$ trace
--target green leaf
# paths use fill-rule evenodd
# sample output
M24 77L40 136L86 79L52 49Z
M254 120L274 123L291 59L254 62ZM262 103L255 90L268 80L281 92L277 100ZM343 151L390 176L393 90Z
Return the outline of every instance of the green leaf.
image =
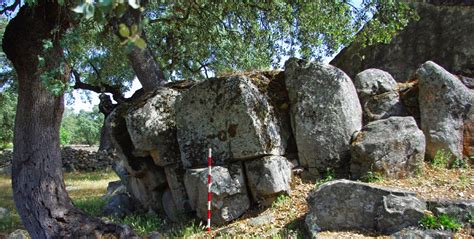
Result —
M141 49L145 49L147 44L146 43L142 38L139 38L134 41L134 42L137 47Z
M139 0L128 0L129 5L133 8L136 9L138 9L140 7Z
M131 35L134 35L138 33L138 26L135 24L134 23L131 27Z
M122 37L127 38L130 36L130 32L128 27L124 24L122 22L119 26L119 33Z

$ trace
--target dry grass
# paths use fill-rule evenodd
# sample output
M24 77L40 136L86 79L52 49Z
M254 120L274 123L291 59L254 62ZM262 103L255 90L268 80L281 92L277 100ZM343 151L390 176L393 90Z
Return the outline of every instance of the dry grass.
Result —
M220 227L213 228L213 235L222 238L304 238L304 216L308 210L306 200L309 192L317 187L315 183L303 183L299 177L294 177L290 197L280 197L271 207L256 209L248 212L239 219L228 225ZM405 189L416 192L419 197L426 199L474 199L474 168L449 170L425 165L421 176L398 180L386 179L371 184ZM94 214L100 204L94 201L105 193L108 182L119 179L113 172L96 172L92 173L69 173L65 175L65 181L70 195L75 202L86 204L90 209L89 213ZM5 207L14 212L12 216L13 224L6 230L0 230L0 239L3 232L7 233L21 227L18 216L14 211L14 204L12 199L11 182L9 177L0 174L0 207ZM386 238L386 237L355 232L323 232L318 235L323 238ZM202 238L208 236L205 232L196 233L202 230L202 224L188 224L185 228L179 228L179 235L184 235L188 238ZM259 225L252 225L252 219L269 214L273 218L270 222ZM457 234L457 238L473 238L466 231Z

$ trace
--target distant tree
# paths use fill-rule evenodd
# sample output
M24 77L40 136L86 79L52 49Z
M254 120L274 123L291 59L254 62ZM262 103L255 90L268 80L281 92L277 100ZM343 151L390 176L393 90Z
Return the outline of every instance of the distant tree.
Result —
M219 72L229 69L237 70L264 67L279 61L280 57L298 53L305 58L317 58L325 54L329 54L351 41L356 31L373 15L377 24L372 24L373 32L368 38L388 39L393 31L401 28L410 16L405 4L397 1L364 1L361 7L355 7L348 1L179 1L143 1L143 6L137 5L138 1L100 0L95 1L57 0L11 0L0 3L0 14L10 14L18 10L14 18L9 21L4 34L2 48L14 67L18 81L18 105L16 111L12 176L13 192L16 206L25 227L33 238L65 238L94 237L105 234L109 237L131 237L134 233L119 225L109 224L88 216L73 205L66 191L63 179L59 142L60 124L64 107L64 92L70 89L71 72L79 68L94 72L95 61L88 67L84 63L89 56L99 56L115 52L105 48L89 49L87 44L79 44L78 51L82 52L82 60L75 62L70 57L76 52L65 40L84 22L94 18L99 31L93 32L98 37L114 18L122 18L130 8L137 9L145 8L139 17L145 19L135 23L126 21L117 25L121 38L118 43L137 51L147 49L150 54L139 64L149 64L156 59L165 77L157 79L162 86L166 79ZM92 85L94 89L106 89L106 84ZM70 9L83 14L85 20L81 20ZM94 39L87 35L79 35L80 39ZM142 31L149 33L146 38L140 37ZM123 59L114 59L118 66ZM124 85L120 81L118 87Z
M17 100L17 95L13 88L9 87L3 90L0 94L0 150L10 145L13 141L13 132L15 115Z

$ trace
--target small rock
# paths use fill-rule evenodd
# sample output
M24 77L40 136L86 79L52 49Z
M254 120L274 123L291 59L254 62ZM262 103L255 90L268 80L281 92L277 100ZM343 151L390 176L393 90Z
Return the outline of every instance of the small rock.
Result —
M7 238L8 239L28 239L30 238L28 232L25 230L20 229L16 230L10 234L9 235Z
M427 208L431 211L437 216L444 214L448 215L454 218L459 222L465 223L470 221L469 215L474 215L474 200L456 200L452 201L442 200L433 200L431 201L427 201Z
M406 115L404 108L400 101L397 87L397 83L389 73L378 69L367 69L356 75L354 82L362 107L364 123L367 123L375 120L384 119L393 116L402 116Z
M248 222L248 224L253 227L255 227L265 225L274 222L275 218L274 218L273 214L265 214L267 215L263 215L250 219Z
M137 208L135 206L137 202L126 193L118 193L120 194L113 195L106 204L106 205L103 206L102 211L105 216L111 216L115 217L122 218L133 213Z
M284 193L289 194L290 193L291 173L291 164L285 157L281 156L264 156L266 157L244 162L248 181L248 185L254 200L265 206L269 206L278 196Z
M149 239L160 239L165 238L161 233L157 232L153 232L149 234L148 237L145 238Z
M450 239L455 238L453 233L449 231L435 230L423 230L416 228L411 227L409 228L402 229L402 230L391 235L390 238L395 239Z

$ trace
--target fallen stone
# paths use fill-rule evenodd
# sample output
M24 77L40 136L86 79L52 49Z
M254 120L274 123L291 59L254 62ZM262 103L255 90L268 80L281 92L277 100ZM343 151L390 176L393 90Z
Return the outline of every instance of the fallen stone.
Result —
M108 200L115 195L123 193L127 193L127 190L125 184L124 186L120 180L119 181L115 181L109 182L108 186L107 187L107 193L101 197L103 198L101 199Z
M162 200L163 208L168 218L173 222L178 222L183 218L184 214L184 212L179 210L178 209L176 205L171 192L170 189L166 189L163 194Z
M171 196L177 211L182 214L192 211L189 205L189 200L187 195L185 186L184 181L184 176L186 171L179 162L178 164L170 165L166 166L164 169Z
M440 230L423 230L416 228L410 227L412 228L408 228L402 229L402 230L391 235L390 234L390 238L395 239L450 239L455 238L453 232Z
M250 191L254 200L264 206L270 206L277 197L282 194L290 194L291 172L291 164L284 156L265 156L265 157L245 162L246 174Z
M351 157L352 155L350 170L352 178L357 179L363 178L370 172L377 173L390 178L401 178L413 175L422 170L422 166L425 152L425 138L423 132L419 130L413 117L390 117L390 118L371 122L363 127L361 131L357 133L357 135L351 145Z
M431 201L427 201L427 208L431 211L437 216L444 214L454 218L459 222L464 223L469 223L472 218L471 218L474 214L474 200L458 200L454 201L440 200L433 200Z
M259 217L252 218L248 221L248 225L254 227L256 227L268 224L273 223L275 219L273 215L274 214L264 214L266 215L257 216Z
M406 114L405 110L399 98L397 83L389 73L378 69L368 69L357 74L354 80L354 84L362 106L364 124L375 120L384 119L393 116L405 116Z
M179 150L177 141L175 115L174 107L175 101L179 94L178 91L168 88L159 88L152 93L143 97L132 104L127 113L125 119L128 131L136 152L142 152L142 156L151 155L158 166L164 166L178 162L180 158Z
M458 78L445 70L434 62L429 61L420 66L417 72L419 80L419 98L421 122L421 126L426 138L426 153L429 158L433 159L438 151L442 150L452 155L452 159L457 158L463 158L463 148L464 146L463 131L465 120L470 118L474 119L474 92L470 90L460 82Z
M212 198L211 211L212 223L218 225L224 224L240 217L250 206L250 202L248 197L242 168L240 164L234 164L227 168L220 166L213 167L212 172L212 182L211 190ZM207 220L207 209L208 171L206 167L199 169L188 169L184 180L191 208L196 211L197 216L203 220Z
M336 180L324 184L317 189L312 191L307 199L309 206L309 211L306 217L305 223L311 235L315 237L318 232L324 230L343 231L341 230L374 231L386 234L390 234L398 231L406 227L417 225L419 220L423 217L426 204L422 201L415 197L415 193L400 190L374 186L368 184L346 180Z
M350 144L352 134L360 129L362 125L362 112L355 88L350 78L343 72L335 67L291 58L285 64L285 79L289 94L290 102L291 122L298 150L298 154L301 166L308 169L309 178L315 179L329 169L334 169L339 174L347 174L349 170Z
M108 202L102 207L102 213L106 216L111 216L119 218L123 218L128 215L130 215L138 209L136 206L136 201L126 193L117 193L109 198Z
M210 146L214 152L215 165L222 165L231 159L247 159L270 154L275 155L283 155L287 144L280 135L281 129L275 113L266 96L260 92L250 79L244 76L234 76L223 78L214 78L203 81L182 94L176 103L176 119L178 140L181 154L181 160L185 168L207 166L207 150Z

